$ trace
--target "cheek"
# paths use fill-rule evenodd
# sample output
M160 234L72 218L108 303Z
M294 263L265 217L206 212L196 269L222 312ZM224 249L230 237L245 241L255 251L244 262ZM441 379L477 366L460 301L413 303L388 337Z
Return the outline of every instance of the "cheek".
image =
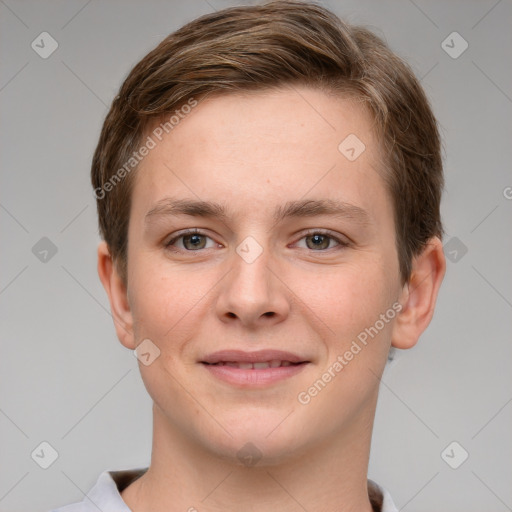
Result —
M136 343L145 338L149 338L161 348L161 338L175 323L174 319L183 301L180 295L182 288L178 282L171 282L169 272L165 273L163 265L156 260L156 253L152 251L135 251L132 246L138 246L136 241L129 245L129 297L133 320L133 326Z
M210 287L205 279L199 279L176 272L160 272L158 265L146 267L151 269L149 272L136 276L133 282L133 300L131 304L134 317L134 329L139 336L149 337L153 336L160 344L165 345L170 338L177 340L177 333L182 333L194 318L195 310L207 294Z
M329 336L338 340L342 343L347 340L347 335L357 335L360 330L374 323L381 313L385 313L392 305L396 284L393 280L393 273L385 270L385 263L375 262L371 265L361 257L361 261L345 264L334 269L328 269L324 272L317 272L313 277L297 271L290 281L296 283L293 288L303 303L324 323ZM370 254L365 260L373 259Z
M375 392L378 381L377 376L381 374L386 362L391 340L392 326L397 312L393 308L396 298L393 290L397 287L392 272L384 273L385 266L375 265L367 265L363 267L346 267L330 279L324 281L325 296L323 314L319 315L329 327L328 336L324 340L327 352L319 377L333 383L329 385L318 404L343 403L350 409L365 401Z
M175 272L169 272L169 267L165 273L162 265L139 261L139 267L133 266L132 294L133 298L131 302L134 322L133 327L137 343L149 338L158 348L160 354L149 365L139 364L141 376L148 393L162 411L190 409L195 407L183 391L182 383L187 382L193 368L187 364L183 355L187 348L187 342L196 336L196 329L200 322L201 299L208 291L207 279L197 279Z
M314 419L315 427L321 430L325 428L322 420L336 404L343 404L343 411L336 412L339 418L349 417L356 414L356 410L375 397L380 375L385 365L390 344L392 327L396 312L393 306L395 300L393 291L396 286L391 272L385 273L380 265L367 265L363 267L347 266L329 278L320 280L324 293L320 294L317 287L308 291L310 296L315 295L314 311L322 321L320 323L328 326L327 334L323 341L326 347L326 358L322 360L316 376L303 391L302 398L309 399L312 406L311 415Z

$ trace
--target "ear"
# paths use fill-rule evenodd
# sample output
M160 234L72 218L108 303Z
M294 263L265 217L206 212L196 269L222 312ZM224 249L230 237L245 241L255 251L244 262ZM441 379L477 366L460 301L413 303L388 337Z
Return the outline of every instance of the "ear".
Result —
M128 348L134 350L135 348L133 329L133 320L127 294L127 289L119 275L115 265L112 260L107 244L103 240L98 247L98 274L108 296L115 327L118 338L123 345Z
M434 237L427 244L422 252L413 259L412 270L409 282L404 285L399 301L402 306L402 311L397 315L392 332L392 346L401 349L407 349L413 347L432 319L439 289L446 271L446 262L441 241L438 237Z

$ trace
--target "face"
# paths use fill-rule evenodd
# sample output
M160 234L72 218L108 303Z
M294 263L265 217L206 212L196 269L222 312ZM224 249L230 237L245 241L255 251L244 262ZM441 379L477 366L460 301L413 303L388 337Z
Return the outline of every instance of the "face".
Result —
M359 103L307 88L214 97L200 103L142 160L135 178L128 238L128 301L133 323L133 345L148 339L161 353L149 366L139 363L141 374L164 428L221 457L234 457L246 443L253 443L269 462L312 449L315 445L351 432L373 417L378 384L386 359L401 292L391 199L378 172L380 147L372 132L371 119Z

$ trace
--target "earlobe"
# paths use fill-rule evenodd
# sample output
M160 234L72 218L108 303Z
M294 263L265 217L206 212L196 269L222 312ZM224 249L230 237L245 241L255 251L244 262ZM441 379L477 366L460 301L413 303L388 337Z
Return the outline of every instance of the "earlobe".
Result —
M135 345L133 331L133 319L128 299L126 286L119 275L111 256L107 244L103 240L98 247L98 274L109 299L113 319L118 338L123 345L131 350L135 349Z
M392 334L392 346L401 349L407 349L413 347L432 319L439 289L446 271L446 262L441 241L438 237L434 237L427 244L422 252L414 258L410 280L404 286L400 300L403 308L396 318Z

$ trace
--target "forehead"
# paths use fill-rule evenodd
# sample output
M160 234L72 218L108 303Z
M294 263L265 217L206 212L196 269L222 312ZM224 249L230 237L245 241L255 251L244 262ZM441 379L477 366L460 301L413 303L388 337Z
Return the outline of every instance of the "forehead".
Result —
M265 210L274 215L277 205L291 201L311 197L344 201L368 210L369 214L377 217L390 207L384 182L378 172L381 151L372 126L374 121L360 102L309 88L295 87L264 91L220 95L201 101L158 139L154 134L159 125L154 125L148 133L157 143L139 165L135 178L133 204L148 211L167 195L220 202L229 202L240 215L250 214L247 201L251 202L252 212Z

